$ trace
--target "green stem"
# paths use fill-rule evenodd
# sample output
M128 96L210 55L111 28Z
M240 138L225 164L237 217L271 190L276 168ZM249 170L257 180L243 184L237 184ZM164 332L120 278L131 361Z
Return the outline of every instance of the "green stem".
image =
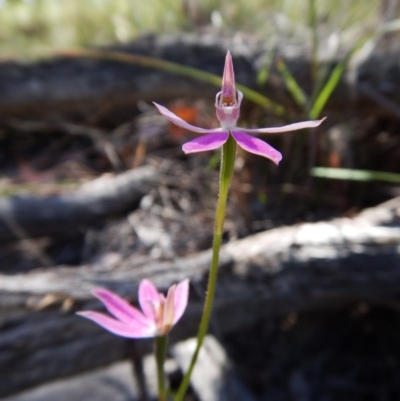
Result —
M166 353L167 340L167 336L165 335L163 336L159 336L155 337L155 354L157 369L158 393L158 397L159 401L166 401L165 375L164 374L164 365Z
M236 152L236 143L230 134L227 141L222 148L220 181L219 196L216 210L211 264L205 301L204 304L203 313L200 324L197 337L197 345L193 355L188 369L182 381L174 401L182 401L189 385L191 375L197 360L202 344L207 333L211 314L218 272L219 254L223 231L223 225L225 220L227 199L233 172Z

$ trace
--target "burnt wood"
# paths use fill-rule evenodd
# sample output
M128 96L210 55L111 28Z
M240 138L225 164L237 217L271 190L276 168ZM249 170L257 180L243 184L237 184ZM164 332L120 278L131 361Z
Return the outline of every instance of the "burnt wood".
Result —
M0 242L5 241L50 235L75 233L83 230L90 224L97 223L107 217L132 210L139 200L151 187L157 175L157 170L151 166L144 166L113 176L101 177L84 185L74 192L51 196L13 196L0 198Z
M83 122L116 124L129 120L137 109L137 101L154 101L163 102L180 97L198 98L204 96L213 99L217 88L199 81L155 69L98 58L55 56L40 62L5 62L0 64L0 115L2 119L12 117L35 119L60 119ZM312 85L309 47L301 42L280 43L276 46L269 80L261 89L257 85L257 74L265 64L265 57L271 46L267 40L241 34L233 36L212 33L151 36L141 37L128 45L104 48L102 50L150 56L194 67L221 76L226 49L230 49L233 55L237 82L258 90L286 107L296 108L276 67L276 60L282 58L307 93L311 93ZM399 79L400 67L398 49L391 50L378 44L375 51L355 60L345 74L326 106L326 111L342 110L345 99L347 111L357 113L384 113L400 117ZM328 72L341 60L349 49L343 49L342 55L333 59L326 57L320 61L322 65ZM382 54L382 47L387 51Z
M292 311L308 311L328 308L335 309L361 301L379 304L391 304L400 294L400 198L367 210L352 218L340 218L329 221L278 228L228 243L222 247L219 279L214 310L212 330L219 335L225 335L242 329L270 316L281 316ZM115 291L135 302L138 284L145 277L151 278L160 289L165 290L171 284L187 277L191 278L191 294L189 307L182 320L172 332L171 343L192 336L198 327L211 253L206 251L188 257L167 261L137 259L134 255L117 266L60 266L13 275L0 274L0 370L2 374L0 397L49 380L74 374L129 357L129 341L112 336L92 323L74 315L76 310L101 307L89 293L95 286L103 286ZM151 351L151 341L135 341L137 353L141 354Z

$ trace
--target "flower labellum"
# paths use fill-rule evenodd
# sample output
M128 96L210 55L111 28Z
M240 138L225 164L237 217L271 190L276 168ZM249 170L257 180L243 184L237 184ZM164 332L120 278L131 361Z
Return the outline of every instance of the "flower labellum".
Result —
M255 154L268 158L278 165L282 158L281 153L262 140L247 134L280 133L309 128L313 128L319 126L324 120L307 121L274 128L266 128L252 129L237 127L236 124L240 114L240 107L243 97L242 91L236 90L232 58L229 50L226 56L221 91L217 93L215 104L217 118L220 122L220 127L213 129L206 129L194 126L186 122L163 106L153 102L161 114L176 125L189 131L198 133L202 135L184 144L182 149L186 153L193 153L217 149L225 143L231 135L240 147L249 152Z
M166 335L182 316L187 306L189 290L189 280L186 279L177 284L170 287L166 297L161 293L159 293L155 286L148 280L143 280L139 287L138 298L142 311L132 306L118 295L108 290L100 288L93 291L93 295L99 299L113 317L94 311L82 311L77 314L93 321L112 333L123 337L132 338L142 338L160 336Z

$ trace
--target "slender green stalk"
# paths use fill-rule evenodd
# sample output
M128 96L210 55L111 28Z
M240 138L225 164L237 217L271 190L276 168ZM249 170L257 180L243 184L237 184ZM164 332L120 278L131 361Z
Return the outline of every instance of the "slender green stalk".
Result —
M343 59L333 69L327 81L323 87L318 94L315 101L312 105L309 115L310 119L318 119L324 107L331 96L333 92L337 86L344 72L351 60L353 56L367 41L371 39L372 34L368 33L368 34L362 37L351 49Z
M215 218L214 234L211 264L206 295L202 316L197 337L197 345L188 369L183 379L174 401L182 401L186 393L192 372L196 363L199 353L208 329L213 303L218 271L219 254L223 231L223 226L226 213L226 207L229 189L232 177L234 166L236 150L236 143L230 135L228 140L224 145L222 149L220 182L219 195L216 211Z
M288 68L286 64L281 57L277 62L277 68L281 75L284 81L286 86L292 97L299 107L306 109L308 101L308 97L299 84Z
M262 88L267 82L269 78L274 58L274 54L277 46L277 38L278 37L274 36L270 39L269 38L269 43L267 46L267 51L264 57L264 60L260 69L257 75L257 84L259 88Z
M167 336L165 335L163 336L159 336L155 337L155 354L157 371L158 391L158 401L166 401L166 391L165 382L164 365L166 353L167 340Z

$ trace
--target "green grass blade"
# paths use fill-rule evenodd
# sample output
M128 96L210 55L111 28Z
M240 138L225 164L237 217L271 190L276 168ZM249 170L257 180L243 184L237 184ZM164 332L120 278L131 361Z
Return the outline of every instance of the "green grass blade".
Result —
M266 53L263 62L262 67L261 67L257 76L257 83L259 87L263 87L267 82L268 81L272 65L273 60L273 56L276 48L277 42L276 38L272 38L274 39L271 39Z
M286 86L297 105L304 109L306 108L307 102L307 97L297 82L295 78L287 67L283 59L279 59L277 62L277 68L281 75L284 81Z
M191 67L186 66L176 63L142 55L131 54L119 52L88 49L77 49L58 53L62 56L67 57L89 57L104 60L109 60L148 67L166 71L180 75L189 77L203 81L221 87L222 78L220 76ZM285 111L284 107L259 93L249 88L239 84L236 84L237 89L241 90L246 98L261 107L269 110L277 116L285 116Z
M341 62L336 65L328 79L326 83L320 92L310 110L309 115L309 119L318 119L322 111L333 92L337 86L354 53L360 49L371 37L373 35L369 34L368 35L359 40L356 44L348 53Z
M400 184L400 174L388 172L365 170L338 168L319 167L311 168L311 175L315 177L321 178L332 179L344 180L361 181L382 181L392 183Z

